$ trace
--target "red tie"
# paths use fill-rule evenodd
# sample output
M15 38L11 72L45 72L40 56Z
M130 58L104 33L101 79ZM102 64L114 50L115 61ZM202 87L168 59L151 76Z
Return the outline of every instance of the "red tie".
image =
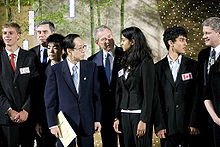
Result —
M15 72L15 68L14 57L15 54L11 53L13 54L10 54L11 60L11 64L14 72Z

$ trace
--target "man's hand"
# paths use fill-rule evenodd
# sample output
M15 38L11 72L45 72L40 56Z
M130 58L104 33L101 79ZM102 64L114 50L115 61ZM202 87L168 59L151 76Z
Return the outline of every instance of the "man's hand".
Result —
M161 129L163 130L159 130L156 134L157 137L160 138L167 138L165 137L166 129Z
M28 117L28 112L25 110L23 110L19 112L19 114L20 118L18 120L17 118L17 123L22 123L26 121Z
M115 119L113 126L114 129L116 133L122 134L121 133L123 132L119 131L118 127L119 125L119 120L117 119Z
M94 125L95 129L95 132L100 132L101 130L101 126L100 122L96 122L94 123L95 127Z
M135 134L139 137L138 138L143 136L146 132L146 123L144 123L144 122L140 120L137 127L137 134Z
M8 112L8 114L10 118L13 122L17 122L17 118L18 120L19 118L20 117L18 112L12 109L11 108Z
M193 127L189 127L190 134L192 135L196 135L200 134L200 130Z
M60 130L59 130L58 126L54 126L56 127L50 128L50 132L54 135L57 137L55 138L62 137L61 134Z
M35 129L39 137L41 137L42 129L42 127L38 122L35 127Z

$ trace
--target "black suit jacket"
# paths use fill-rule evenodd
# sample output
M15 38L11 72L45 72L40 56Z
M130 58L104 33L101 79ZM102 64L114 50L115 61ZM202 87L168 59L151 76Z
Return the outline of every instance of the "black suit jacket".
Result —
M119 59L123 53L122 48L118 47L116 47L115 50L115 56L113 66L112 75L110 85L108 83L103 62L103 50L100 51L88 58L89 61L92 61L96 63L98 67L99 78L101 87L101 93L102 111L102 120L106 121L112 124L113 124L114 117L115 99L115 91L117 75L119 70L119 65L118 63Z
M26 51L22 49L19 50L18 57L15 72L13 72L13 70L7 54L6 50L3 50L0 54L0 108L0 124L6 125L10 125L13 124L9 117L6 113L10 107L14 110L18 111L18 112L24 109L28 112L29 112L29 116L27 117L30 117L32 108L31 102L33 97L34 99L35 97L35 89L37 85L37 81L38 73L36 69L35 63L36 55L31 52ZM23 72L25 68L26 72Z
M156 71L159 94L163 116L164 121L166 126L168 135L171 135L177 133L183 133L187 132L189 126L193 127L198 128L197 99L196 91L197 67L196 61L195 61L184 56L183 55L180 66L176 80L176 82L174 82L172 74L169 65L167 57L164 58L156 64ZM190 73L193 77L190 79L184 80L183 75Z
M124 71L122 68L118 73L118 78L116 88L116 118L120 118L121 109L127 110L127 109L131 110L135 110L139 109L141 110L140 119L141 120L146 123L148 128L146 129L149 131L150 124L152 124L152 113L154 96L155 82L155 70L154 66L153 61L148 59L144 59L143 62L138 65L134 70L129 73L127 79L125 79L124 75Z
M198 82L199 86L198 84L200 90L203 90L201 91L203 92L199 93L199 97L203 98L206 97L206 88L208 80L207 68L208 66L209 59L211 48L212 47L208 47L208 48L201 50L198 56L198 77L199 81L198 79L199 84Z

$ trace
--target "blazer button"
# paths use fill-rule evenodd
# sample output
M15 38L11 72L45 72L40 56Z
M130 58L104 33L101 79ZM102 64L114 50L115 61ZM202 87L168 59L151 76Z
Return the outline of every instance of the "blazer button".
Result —
M179 107L179 105L176 105L176 109L180 108Z

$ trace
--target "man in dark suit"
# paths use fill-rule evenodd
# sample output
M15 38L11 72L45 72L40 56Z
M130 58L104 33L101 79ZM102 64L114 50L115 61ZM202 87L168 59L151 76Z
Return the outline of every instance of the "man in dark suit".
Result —
M118 61L123 52L122 49L114 45L114 40L113 35L111 31L111 29L106 26L100 26L95 29L94 34L95 43L99 46L102 50L87 59L96 63L98 67L99 77L100 77L101 91L102 113L102 123L101 121L102 127L101 134L103 147L116 147L118 139L117 140L117 135L112 126L113 126L114 119L115 99L115 91L117 75L119 69L118 64L119 66ZM110 68L109 67L110 74L107 74L106 69L108 69L107 67L106 58L109 62ZM123 141L121 136L120 139L120 146L123 147ZM108 60L107 58L108 53L110 56Z
M164 35L164 42L168 50L168 55L156 64L156 71L158 83L159 94L163 116L164 121L166 125L166 138L161 140L161 147L179 147L180 144L183 147L188 147L191 135L195 135L199 134L197 116L197 99L195 85L196 87L196 80L197 76L196 63L195 61L186 57L182 55L186 52L187 41L187 33L184 28L175 26L165 30Z
M56 139L54 139L54 137L50 132L47 125L45 110L44 98L43 98L46 79L45 71L47 67L50 62L48 59L47 52L46 43L46 39L55 32L55 27L53 23L47 20L44 20L38 23L36 30L36 34L39 45L38 45L31 49L29 50L36 54L38 58L38 69L40 76L41 81L39 86L37 89L40 95L40 97L35 100L34 105L34 112L36 117L35 122L36 120L36 125L35 129L36 131L36 138L37 146L40 147L46 147L50 146L51 147L55 147Z
M20 38L21 32L20 26L16 23L6 23L3 27L2 31L2 35L4 42L6 46L4 50L0 54L0 116L0 128L3 133L3 147L19 147L17 146L25 147L29 147L33 146L34 142L33 140L34 136L34 126L32 120L33 117L32 112L32 102L33 96L37 96L35 89L37 85L36 80L38 76L38 73L36 69L35 62L36 57L34 53L26 51L20 48L17 43L18 39Z
M67 56L65 60L54 65L49 68L44 97L45 101L48 124L52 133L57 137L61 137L60 131L57 125L57 115L59 111L62 111L71 126L77 135L77 145L80 147L93 147L94 145L93 134L95 130L100 131L101 129L101 123L100 125L101 116L100 86L98 78L98 70L96 64L92 62L83 60L85 53L85 46L82 40L79 35L75 34L70 34L65 37L64 42L64 49ZM58 147L62 147L62 143L58 139ZM75 140L68 146L75 146Z
M203 138L201 139L203 144L209 145L210 147L214 145L212 144L214 139L215 147L219 145L216 144L219 142L220 136L220 127L215 123L220 120L215 113L214 106L213 108L213 103L207 95L206 96L207 90L207 84L209 80L209 74L210 68L217 60L219 56L220 52L220 18L216 17L211 17L204 21L202 25L203 25L203 34L204 32L203 38L205 42L206 46L208 46L208 48L201 50L198 57L199 69L199 88L203 90L203 91L200 95L201 103L204 100L205 105L211 116L213 120L211 126L208 122L208 116L207 112L204 112L204 104L203 107L203 118L202 123L203 121L203 126L201 131L202 135ZM211 130L212 126L213 128L214 137L213 138Z

